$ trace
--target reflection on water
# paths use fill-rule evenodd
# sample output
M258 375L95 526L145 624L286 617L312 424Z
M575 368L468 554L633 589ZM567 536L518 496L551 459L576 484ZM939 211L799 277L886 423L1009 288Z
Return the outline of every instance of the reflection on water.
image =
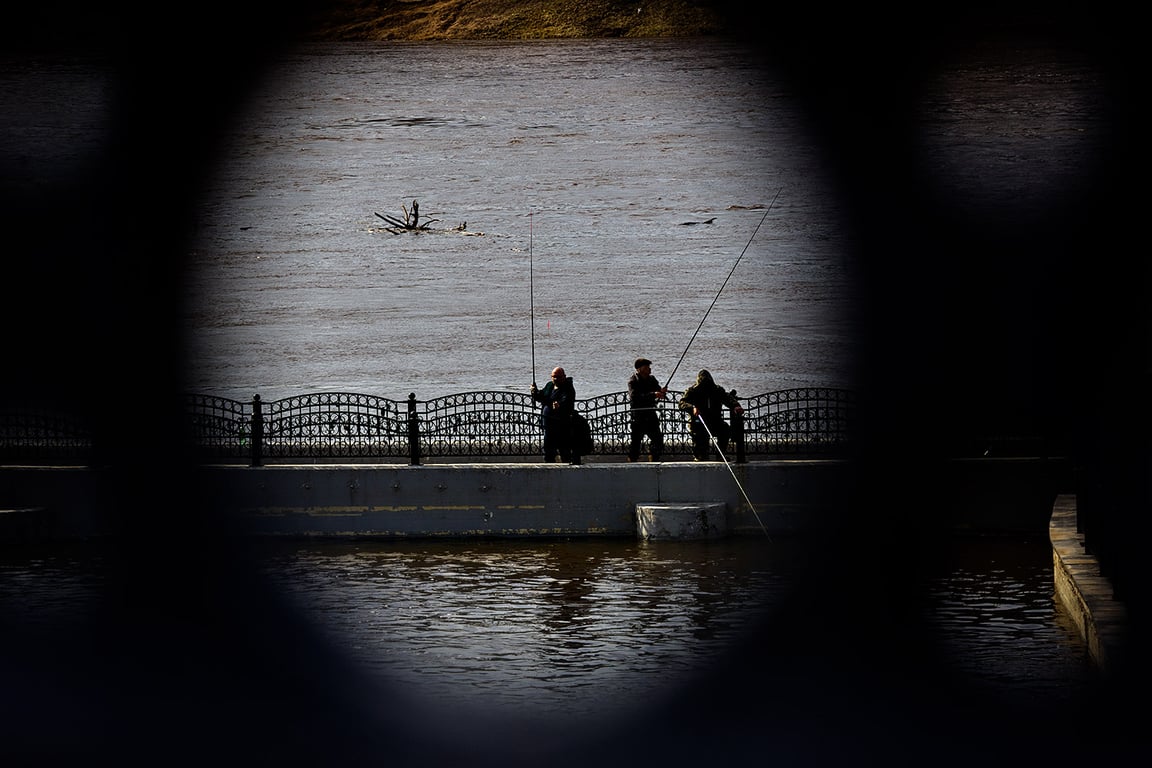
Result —
M354 542L266 541L257 546L259 571L364 675L365 691L401 692L429 713L460 715L459 720L558 718L591 723L637 712L663 697L671 698L708 673L726 653L773 621L773 606L783 605L804 575L817 541L736 537L717 541L644 543L626 539ZM1051 548L1046 539L972 537L927 544L923 554L926 625L937 634L955 679L976 689L980 701L1036 705L1071 702L1092 689L1096 675L1085 646L1053 596ZM81 637L105 600L107 562L99 547L54 547L0 552L0 632L36 643ZM843 587L846 598L867 591L867 577ZM844 626L842 640L851 647L853 626Z
M18 627L22 633L33 638L71 631L84 626L98 611L106 580L105 556L101 548L84 545L62 545L49 547L36 547L14 551L0 550L0 634Z
M736 538L710 542L640 543L626 540L534 542L519 541L279 545L265 553L263 569L344 649L367 669L441 705L522 714L592 717L629 711L708 671L721 655L784 599L803 576L812 542ZM959 678L997 694L1071 698L1084 692L1095 677L1086 648L1053 596L1051 550L1045 540L971 538L939 543L925 587L929 609L928 624L937 634Z
M1049 703L1069 700L1085 692L1097 678L1089 652L1069 614L1056 602L1051 544L1044 538L989 537L952 539L942 544L928 588L929 622L936 628L949 660L964 679L977 688L1002 694L1014 693L1027 698L1042 698Z
M803 561L801 547L755 539L712 542L554 541L545 543L513 541L280 545L265 554L264 570L293 597L303 611L325 627L335 642L371 671L445 705L539 715L606 715L636 706L706 668L789 584Z

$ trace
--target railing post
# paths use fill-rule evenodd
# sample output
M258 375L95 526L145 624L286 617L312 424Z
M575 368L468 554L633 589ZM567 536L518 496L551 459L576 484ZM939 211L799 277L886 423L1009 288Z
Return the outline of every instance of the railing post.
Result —
M416 409L416 399L414 393L410 393L408 401L408 431L410 462L411 465L421 465L420 449L419 422Z
M744 418L742 413L737 413L734 409L731 413L731 425L736 452L735 463L746 463L745 437L744 430ZM737 395L737 391L733 389L729 392L734 399Z
M264 421L262 411L262 404L260 396L257 393L253 398L253 410L251 420L251 451L250 466L255 467L262 466L262 453L264 433Z

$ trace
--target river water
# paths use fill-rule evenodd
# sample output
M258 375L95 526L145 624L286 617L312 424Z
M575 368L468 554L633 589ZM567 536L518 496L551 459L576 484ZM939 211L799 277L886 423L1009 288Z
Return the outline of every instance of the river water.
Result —
M201 205L189 284L190 390L245 399L258 392L265 400L313 391L353 391L402 399L414 391L421 400L474 389L523 389L557 365L565 367L582 398L624 390L636 356L647 356L663 381L681 389L707 366L721 384L749 395L796 386L848 386L851 382L851 287L847 238L819 156L787 91L738 46L716 42L545 41L532 43L355 44L306 48L276 65L227 136L230 142ZM379 214L403 219L415 200L431 232L390 234Z
M736 647L763 644L762 633L805 636L806 629L774 616L814 574L823 542L800 539L740 537L707 542L643 542L623 540L368 542L265 542L254 549L251 564L297 618L352 667L361 695L376 707L396 706L449 735L463 723L514 733L526 729L605 729L644 715L657 702L673 700L722 669ZM913 657L938 647L949 684L974 692L977 700L1024 715L1075 705L1091 694L1099 676L1068 614L1054 599L1051 547L1043 537L964 537L928 543L919 558L927 567L907 572L923 605L916 620L928 629L928 641L909 636L898 653ZM5 552L0 564L0 615L19 636L43 639L55 635L93 638L117 581L114 554L93 546ZM871 643L844 626L845 657L849 659ZM834 590L866 593L876 585L864 574L860 583ZM888 597L874 593L877 612Z
M733 539L719 542L657 543L578 541L538 544L495 542L365 545L292 545L271 550L261 566L341 648L371 672L437 704L470 715L500 713L517 717L581 718L594 723L636 715L655 698L670 697L695 676L706 675L727 650L760 626L808 574L812 542ZM957 676L1024 705L1035 696L1050 704L1082 696L1094 679L1093 666L1070 618L1054 600L1051 551L1043 540L1005 539L940 542L933 553L940 561L927 572L925 621L940 638Z
M624 390L636 356L650 357L656 377L680 390L707 367L722 385L748 395L800 386L852 387L857 373L854 242L831 165L790 86L741 45L714 40L571 41L350 44L308 46L276 61L224 137L224 148L197 211L187 284L188 389L244 399L258 393L266 400L313 391L351 391L402 399L413 391L421 400L480 388L520 390L561 364L585 397ZM977 52L944 63L921 84L913 146L926 193L950 201L971 228L1038 215L1073 190L1100 154L1104 100L1092 65L1041 47ZM430 232L391 234L380 215L403 219L416 201Z

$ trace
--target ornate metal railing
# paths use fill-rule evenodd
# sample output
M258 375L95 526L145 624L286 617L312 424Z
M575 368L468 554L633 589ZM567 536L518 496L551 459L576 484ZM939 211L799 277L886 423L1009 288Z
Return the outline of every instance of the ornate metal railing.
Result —
M228 459L246 459L252 454L252 421L250 404L230 399L204 395L187 395L185 399L185 412L189 414L190 441L203 458Z
M445 460L507 458L535 460L543 455L538 406L526 392L475 391L422 401L411 395L406 402L356 393L312 393L264 403L258 395L249 402L192 393L184 398L189 447L201 462L248 463L311 461L405 462L418 464L429 458ZM832 455L846 451L851 441L856 400L852 391L827 388L803 388L772 392L741 399L744 415L731 414L732 441L725 457L741 463L747 456ZM0 457L6 463L35 463L64 459L82 459L91 455L92 439L80 424L31 412L5 415L0 424ZM630 442L630 413L627 393L621 392L579 400L576 406L588 421L593 435L593 456L625 458ZM691 437L687 415L676 408L681 392L670 391L668 399L656 405L665 440L664 458L673 460L691 457Z
M93 444L92 431L86 419L72 413L66 407L58 408L36 405L20 408L6 408L0 412L0 464L34 464L63 462L76 463L86 463L92 458Z
M768 393L749 398L742 402L745 411L743 422L746 451L759 453L816 452L842 449L850 441L856 402L854 392L847 390L820 388L799 388Z
M408 453L406 407L397 401L369 395L334 393L319 393L291 397L270 402L262 409L253 409L263 417L263 458L272 459L354 459L406 457Z

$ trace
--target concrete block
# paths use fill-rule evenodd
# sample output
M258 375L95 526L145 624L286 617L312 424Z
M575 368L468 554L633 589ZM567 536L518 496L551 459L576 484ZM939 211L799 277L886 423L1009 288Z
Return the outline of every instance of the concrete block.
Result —
M677 540L719 538L728 534L727 505L723 502L695 502L690 504L642 503L636 505L636 527L638 537L643 540Z

